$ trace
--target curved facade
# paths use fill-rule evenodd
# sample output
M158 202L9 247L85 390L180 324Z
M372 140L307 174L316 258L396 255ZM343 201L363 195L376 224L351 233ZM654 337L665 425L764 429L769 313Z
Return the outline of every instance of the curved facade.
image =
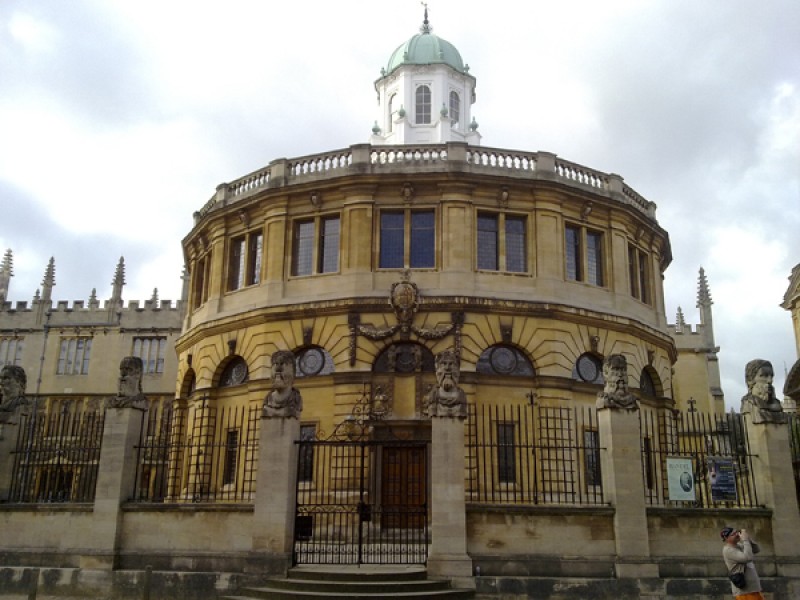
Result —
M301 420L329 432L364 394L379 385L392 397L391 418L424 428L422 396L434 380L431 366L419 358L452 347L461 356L461 382L470 403L524 402L534 396L540 405L593 405L603 380L596 367L605 355L622 354L627 358L630 387L640 389L643 406L672 406L671 368L677 354L665 320L661 274L672 258L668 236L655 220L655 207L622 182L621 178L564 161L552 154L476 148L460 143L396 147L360 145L315 156L280 161L229 184L224 184L196 216L195 226L182 243L191 274L189 304L183 333L177 345L180 368L178 395L225 403L260 405L269 389L270 356L277 350L290 350L315 367L298 364L296 386L305 400ZM221 386L223 371L232 359L246 366L246 376ZM391 351L396 360L381 358Z

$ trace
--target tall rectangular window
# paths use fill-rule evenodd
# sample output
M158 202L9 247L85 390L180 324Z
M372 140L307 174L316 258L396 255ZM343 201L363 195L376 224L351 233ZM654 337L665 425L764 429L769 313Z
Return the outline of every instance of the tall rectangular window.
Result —
M23 339L14 337L5 337L0 339L0 366L11 365L19 366L21 362L23 347Z
M581 231L578 227L567 226L565 230L566 270L567 279L575 281L582 281L583 278L581 265L582 257L580 239L581 241Z
M460 121L460 98L457 92L451 91L449 95L449 102L450 106L449 111L449 115L451 119L451 127L457 128Z
M335 272L339 270L340 216L320 216L312 219L295 222L292 252L291 274L295 276L303 276Z
M227 290L232 291L240 289L247 285L254 285L260 282L263 247L263 234L259 232L254 232L247 235L243 235L232 239L230 243L228 262Z
M339 217L328 217L321 220L321 237L319 247L319 261L318 272L323 273L337 272L339 268L340 221Z
M246 285L255 285L260 283L261 279L261 272L263 248L263 234L259 232L250 235L248 239L247 268Z
M133 347L133 356L139 357L143 363L143 374L160 374L164 372L164 362L167 345L167 341L165 337L135 337Z
M223 466L223 476L222 481L223 485L230 485L236 483L239 443L239 431L235 429L227 431L225 441L225 452Z
M628 267L631 295L644 303L649 304L651 300L650 287L649 262L649 255L630 243L628 249Z
M498 216L493 214L479 214L477 226L477 267L481 270L499 270L499 261Z
M603 247L604 241L602 232L587 229L583 227L574 225L565 225L565 270L567 279L573 281L580 281L599 286L605 286L604 267L604 251Z
M435 268L436 237L435 228L435 212L431 210L412 210L408 209L403 211L382 211L380 215L380 238L378 264L379 268Z
M430 88L426 85L419 85L415 91L415 124L431 124L431 93Z
M515 428L514 424L497 423L497 457L498 479L499 483L516 483L516 459Z
M206 256L198 259L194 262L194 267L192 275L193 279L192 298L192 302L193 308L198 308L207 300L208 294L208 271L210 267L210 257Z
M590 430L588 429L584 431L584 456L585 478L587 485L601 485L600 456L599 435L597 430Z
M486 270L514 272L527 272L526 218L522 216L515 216L502 213L479 213L477 217L477 232L476 243L477 269Z
M586 255L587 266L586 270L587 274L587 281L591 284L599 286L603 286L602 255L602 233L591 231L586 231L586 239L587 257Z
M57 365L57 374L76 375L83 375L88 374L91 349L92 339L88 337L73 337L69 338L61 338L60 345L59 357Z

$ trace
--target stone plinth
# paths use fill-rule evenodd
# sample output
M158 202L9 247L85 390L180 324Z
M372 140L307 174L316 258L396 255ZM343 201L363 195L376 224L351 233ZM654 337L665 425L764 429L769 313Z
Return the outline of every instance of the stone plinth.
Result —
M642 467L639 415L638 410L627 410L601 407L598 411L600 442L605 449L601 454L601 467L604 493L615 509L614 518L615 547L616 551L615 570L618 578L658 577L658 566L651 561L645 500L643 492L644 486Z
M285 573L291 565L293 545L295 506L295 483L298 453L294 441L299 440L300 428L299 420L291 417L264 417L261 422L258 469L256 487L252 543L252 567L260 571L278 572Z
M784 423L771 423L767 422L754 424L750 414L746 414L745 419L752 456L753 472L759 501L772 511L772 528L773 544L778 575L793 577L800 577L800 538L800 512L796 493L789 436L789 427Z
M435 577L451 578L456 587L474 587L472 576L472 562L467 553L465 487L464 420L457 417L432 417L431 470L431 543L427 566L428 573Z
M4 422L0 423L0 502L6 502L9 497L13 467L14 456L12 453L15 448L17 439L19 432L19 421L16 417Z
M121 504L130 498L134 489L136 474L137 452L135 446L139 443L143 422L144 409L133 407L111 408L106 409L94 505L93 534L94 544L93 553L81 556L80 562L82 567L96 569L113 569L116 565L116 555L120 543L122 518Z

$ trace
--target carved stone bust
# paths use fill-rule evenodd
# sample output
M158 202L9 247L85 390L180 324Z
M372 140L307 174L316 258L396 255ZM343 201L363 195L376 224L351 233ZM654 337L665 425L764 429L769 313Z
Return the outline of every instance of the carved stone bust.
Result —
M118 393L115 397L109 398L107 405L110 408L140 408L142 409L146 407L146 399L142 391L142 383L143 363L140 357L129 356L123 358L120 364L120 374L118 384Z
M27 404L25 397L26 380L27 380L25 372L23 368L15 365L4 365L0 371L0 423L7 423L19 407Z
M782 423L786 422L787 417L780 402L776 397L773 385L774 371L770 362L762 359L754 359L747 363L745 370L745 376L748 392L742 399L740 411L744 414L750 414L753 423Z
M466 393L458 386L460 375L460 367L458 355L452 350L448 349L438 354L435 360L435 364L437 384L430 392L427 398L427 414L431 417L452 417L465 418L467 414L467 406Z
M295 375L295 358L293 353L289 351L276 351L271 358L272 391L267 394L263 409L263 415L270 418L277 417L299 418L302 408L302 399L298 390L293 387Z
M620 354L611 354L603 362L603 374L605 383L604 390L598 393L596 404L597 408L605 408L631 410L638 410L639 406L636 398L629 390L628 386L627 363L626 358Z

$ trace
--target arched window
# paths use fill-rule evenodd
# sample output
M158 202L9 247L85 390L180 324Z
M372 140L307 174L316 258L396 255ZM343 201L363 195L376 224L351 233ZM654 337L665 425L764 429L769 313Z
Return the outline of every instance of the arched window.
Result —
M640 378L640 391L645 395L655 397L661 394L661 388L660 381L654 369L648 366L641 371Z
M400 373L433 372L435 368L435 360L431 351L420 344L409 342L404 342L391 345L380 353L373 364L373 371L379 373Z
M432 101L430 89L427 85L421 85L416 88L415 95L415 120L416 124L431 124L431 105Z
M196 375L193 369L189 369L184 376L183 381L181 387L181 397L186 398L190 397L194 392L196 388Z
M240 356L234 356L225 366L219 379L219 387L228 387L240 385L247 382L249 374L247 363Z
M387 132L390 133L393 131L394 107L394 103L396 98L396 94L392 94L389 99L388 104L388 115L389 117L387 127Z
M523 377L526 376L533 376L535 373L533 366L529 359L518 348L508 345L502 345L498 344L487 348L480 356L476 365L476 372L488 375L502 375Z
M577 360L573 369L572 375L573 379L587 383L600 384L604 383L602 368L602 360L596 355L588 353L583 353Z
M449 97L449 115L452 120L450 125L454 128L457 128L459 124L460 120L460 98L457 92L451 90Z
M302 349L296 352L296 376L297 378L327 375L334 372L334 365L331 355L324 349L318 346L310 346Z

